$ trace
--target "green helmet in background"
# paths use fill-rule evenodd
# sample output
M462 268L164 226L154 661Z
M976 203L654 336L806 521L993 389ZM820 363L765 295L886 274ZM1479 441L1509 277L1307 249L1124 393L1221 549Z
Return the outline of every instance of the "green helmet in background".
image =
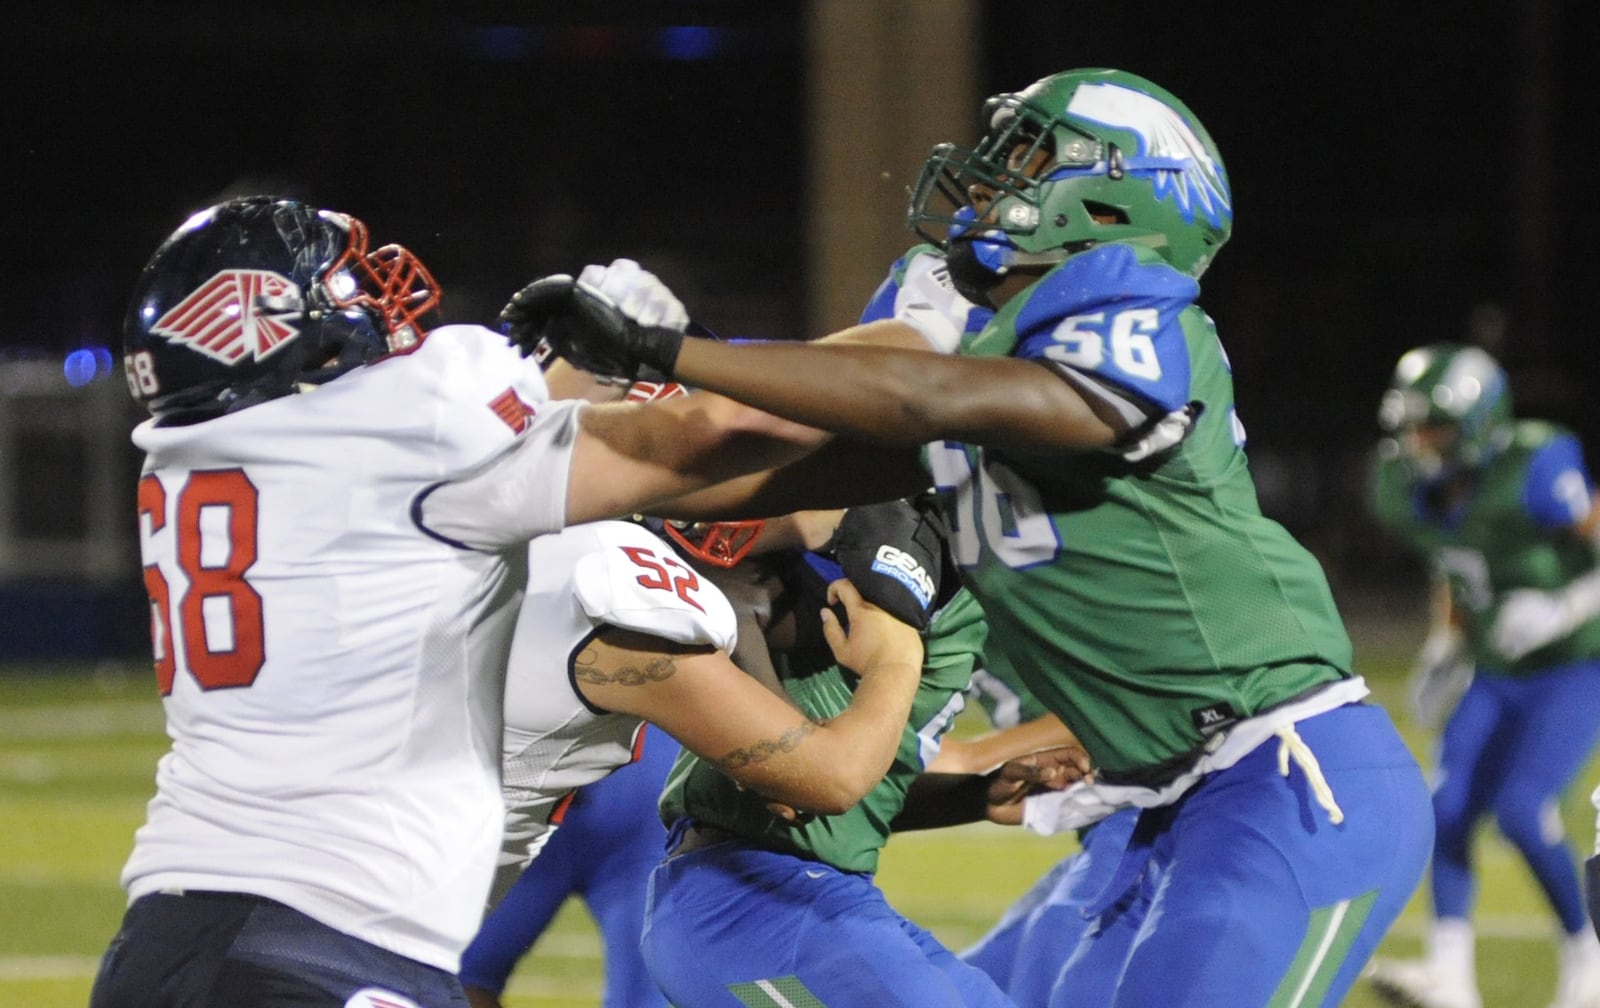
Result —
M1508 443L1512 432L1512 402L1507 375L1495 359L1479 347L1461 344L1438 343L1412 349L1400 357L1389 386L1380 402L1378 423L1420 478L1434 480L1463 468L1481 467Z
M1199 278L1231 233L1233 210L1226 172L1216 145L1193 113L1170 92L1134 74L1110 69L1077 69L1046 77L1020 92L992 97L984 107L986 133L973 149L943 143L930 153L912 196L908 220L915 231L953 254L973 258L997 278L1018 265L1051 265L1099 243L1124 242L1148 245L1181 272Z

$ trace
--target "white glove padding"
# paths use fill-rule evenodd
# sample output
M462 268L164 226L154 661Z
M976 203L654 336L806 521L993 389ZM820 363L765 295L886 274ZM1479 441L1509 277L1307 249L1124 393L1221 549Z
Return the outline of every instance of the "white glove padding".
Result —
M1117 445L1117 451L1123 459L1132 462L1142 461L1179 443L1187 436L1201 408L1198 403L1190 403L1140 427Z
M1569 635L1582 624L1600 613L1600 570L1574 580L1562 590L1552 592L1529 589L1519 589L1507 593L1502 600L1491 634L1492 644L1507 660L1515 661L1532 652Z
M1415 660L1408 682L1408 701L1413 717L1420 726L1433 730L1439 729L1448 718L1471 682L1476 669L1465 653L1465 642L1459 630L1452 628L1431 631Z
M685 308L673 292L658 278L632 259L618 258L608 266L592 264L584 268L577 279L578 284L588 288L614 303L620 312L640 326L665 328L682 333L688 325L689 318Z

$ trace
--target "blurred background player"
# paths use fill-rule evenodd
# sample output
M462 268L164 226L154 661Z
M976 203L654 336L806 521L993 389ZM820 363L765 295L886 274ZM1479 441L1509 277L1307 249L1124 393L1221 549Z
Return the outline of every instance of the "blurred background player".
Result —
M360 219L293 200L262 196L229 199L192 216L160 245L139 277L123 329L129 390L152 414L132 435L146 457L136 496L156 674L172 745L157 767L156 791L121 877L130 905L104 955L90 1001L97 1008L224 1004L246 1008L333 1008L370 1003L461 1004L457 960L479 922L505 820L499 782L505 669L531 538L571 522L627 513L729 471L720 429L701 426L660 442L658 421L672 418L672 403L606 408L548 400L543 375L492 331L471 324L424 328L441 292L427 268L402 246L371 247ZM867 679L909 704L922 651L915 633L863 610L861 658L881 645L902 659ZM741 437L745 462L758 442L785 453L781 438ZM892 755L902 714L880 730ZM464 490L447 477L471 472L477 481ZM806 735L804 720L773 709Z
M1476 826L1488 814L1525 861L1557 917L1561 939L1555 1008L1600 1007L1600 948L1586 918L1584 897L1559 810L1562 794L1593 749L1600 727L1600 577L1597 571L1592 483L1576 436L1554 423L1514 418L1508 376L1490 355L1475 346L1435 343L1403 354L1380 404L1379 423L1385 434L1376 461L1373 508L1382 525L1431 565L1435 584L1430 632L1418 663L1412 692L1424 723L1442 724L1433 800L1437 831L1431 874L1433 922L1421 961L1375 961L1370 974L1374 987L1398 1003L1435 1008L1478 1007L1472 917L1475 888L1472 849Z
M685 337L682 327L650 325L629 304L657 299L659 282L625 261L525 287L501 315L523 347L545 338L588 370L633 378L644 366L788 419L844 435L791 467L685 502L710 514L755 514L902 496L932 481L946 494L962 581L984 607L992 640L1036 696L1083 740L1104 796L1145 807L1112 881L1129 899L1115 910L1138 931L1126 948L1098 942L1089 928L1061 978L1089 1004L1187 1006L1337 1004L1415 888L1425 867L1434 831L1422 774L1384 710L1369 704L1325 576L1313 556L1260 511L1233 402L1231 372L1211 321L1198 306L1199 279L1231 232L1232 199L1218 149L1190 110L1162 87L1120 70L1070 70L987 102L979 144L935 148L914 191L910 218L935 243L912 250L895 272L928 277L934 296L895 301L894 316L812 343L731 344ZM976 335L949 291L997 313Z

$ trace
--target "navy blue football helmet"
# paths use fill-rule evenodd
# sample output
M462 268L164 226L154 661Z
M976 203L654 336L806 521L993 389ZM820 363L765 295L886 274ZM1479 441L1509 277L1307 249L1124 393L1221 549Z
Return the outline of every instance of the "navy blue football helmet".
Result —
M411 252L395 244L369 251L367 227L355 217L270 195L231 199L192 216L159 247L139 277L124 326L124 364L130 390L162 426L196 423L318 385L376 358L418 346L427 334L420 319L437 306L441 292L429 272Z

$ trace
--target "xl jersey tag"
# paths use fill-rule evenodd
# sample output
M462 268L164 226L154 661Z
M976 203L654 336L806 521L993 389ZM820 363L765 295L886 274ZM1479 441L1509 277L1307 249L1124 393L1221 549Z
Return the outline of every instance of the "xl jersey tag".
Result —
M1221 702L1192 710L1191 719L1197 731L1204 737L1208 737L1236 723L1240 718L1240 714L1226 702Z

